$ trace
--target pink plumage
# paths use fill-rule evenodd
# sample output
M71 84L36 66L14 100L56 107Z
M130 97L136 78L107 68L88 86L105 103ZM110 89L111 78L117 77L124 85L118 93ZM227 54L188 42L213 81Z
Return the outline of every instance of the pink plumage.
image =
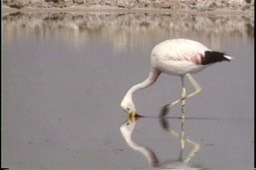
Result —
M208 65L202 65L202 57L205 57L205 52L207 51L211 51L211 50L202 44L198 42L192 40L184 39L175 39L171 40L167 40L160 43L154 47L151 53L151 63L152 67L168 74L175 75L184 75L187 73L195 73L199 71L200 71Z

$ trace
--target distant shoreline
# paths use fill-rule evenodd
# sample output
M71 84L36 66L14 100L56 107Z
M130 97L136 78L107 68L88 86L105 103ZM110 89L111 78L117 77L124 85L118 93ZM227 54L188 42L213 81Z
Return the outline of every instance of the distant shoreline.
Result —
M132 8L130 9L117 7L103 6L92 6L88 7L80 6L76 6L60 8L55 7L49 8L43 8L27 7L19 9L13 8L6 6L2 6L3 13L2 11L3 16L7 15L11 13L15 13L19 12L26 13L30 12L37 13L55 13L62 12L83 13L89 12L110 13L124 13L135 12L146 13L144 12L151 13L164 13L162 14L171 13L185 13L197 14L201 14L228 15L240 15L249 14L253 15L254 14L254 10L247 10L243 11L241 10L223 9L219 9L203 11L198 10L184 9L165 9L145 8Z

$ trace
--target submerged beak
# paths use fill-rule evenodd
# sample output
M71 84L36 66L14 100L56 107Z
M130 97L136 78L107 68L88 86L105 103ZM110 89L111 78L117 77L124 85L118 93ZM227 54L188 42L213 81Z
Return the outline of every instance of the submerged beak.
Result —
M129 115L129 119L133 119L137 120L139 118L144 116L137 114L136 112L134 113L129 113L128 117Z

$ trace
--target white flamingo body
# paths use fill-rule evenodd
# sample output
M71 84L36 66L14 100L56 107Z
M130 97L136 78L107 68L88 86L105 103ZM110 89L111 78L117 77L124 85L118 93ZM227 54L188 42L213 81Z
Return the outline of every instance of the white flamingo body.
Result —
M184 39L173 39L164 41L158 44L152 49L151 56L151 69L147 78L142 82L133 86L128 90L121 103L121 108L130 114L136 115L136 110L132 98L133 93L138 90L145 88L151 85L156 81L158 77L162 72L171 75L181 76L182 86L182 91L181 98L170 104L169 107L171 107L181 101L183 101L182 105L184 109L185 103L184 99L191 97L197 94L201 91L201 88L191 75L192 74L200 71L206 67L214 63L226 60L229 61L232 59L230 56L224 55L224 53L213 51L209 49L201 43L192 40ZM187 77L193 86L195 91L187 96L184 83L184 77Z
M203 56L205 51L210 50L202 44L198 42L192 40L182 39L175 39L173 40L167 40L163 42L160 43L154 47L151 53L151 66L154 68L171 75L184 75L188 73L194 73L199 71L206 67L207 66L201 65L200 66L201 60L201 56Z

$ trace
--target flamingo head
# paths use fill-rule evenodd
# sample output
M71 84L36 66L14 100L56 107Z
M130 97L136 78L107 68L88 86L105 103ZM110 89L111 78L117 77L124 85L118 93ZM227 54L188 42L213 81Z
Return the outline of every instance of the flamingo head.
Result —
M120 105L122 109L130 115L134 116L137 115L135 106L131 98L129 98L125 96L122 101Z

